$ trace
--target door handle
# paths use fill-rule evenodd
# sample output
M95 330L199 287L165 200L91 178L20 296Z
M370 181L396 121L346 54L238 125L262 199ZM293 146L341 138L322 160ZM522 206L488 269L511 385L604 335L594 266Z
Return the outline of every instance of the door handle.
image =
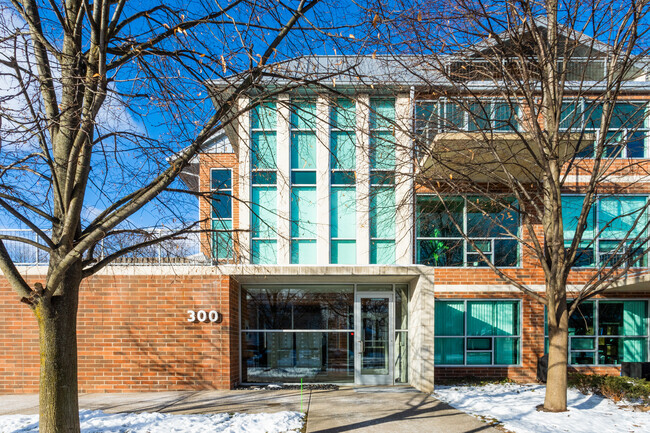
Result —
M359 340L360 353L364 353L364 342L363 340Z

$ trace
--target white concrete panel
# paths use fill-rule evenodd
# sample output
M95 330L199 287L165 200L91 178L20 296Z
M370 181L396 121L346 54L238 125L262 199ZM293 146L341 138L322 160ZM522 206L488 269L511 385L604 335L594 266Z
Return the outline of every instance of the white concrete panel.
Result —
M245 97L238 98L239 111L243 113L239 117L237 133L239 157L239 178L237 195L240 201L239 210L239 229L241 230L238 234L240 259L241 263L246 264L250 263L250 250L251 246L249 229L250 231L251 214L250 210L251 188L251 147L250 124L250 115L247 109L249 102L249 98Z
M396 265L409 265L413 263L414 234L414 190L413 167L413 141L411 136L412 114L412 102L408 94L400 94L396 99L396 129L395 133L396 145L396 187L395 191L396 211Z
M366 94L358 96L356 103L356 170L357 182L356 187L357 209L357 238L356 242L357 260L357 265L365 265L370 263L369 194L370 196L369 177L370 168L369 149L369 95Z
M330 220L331 216L330 207L330 142L329 99L321 96L317 100L317 146L316 150L317 178L317 261L318 265L326 265L330 263Z

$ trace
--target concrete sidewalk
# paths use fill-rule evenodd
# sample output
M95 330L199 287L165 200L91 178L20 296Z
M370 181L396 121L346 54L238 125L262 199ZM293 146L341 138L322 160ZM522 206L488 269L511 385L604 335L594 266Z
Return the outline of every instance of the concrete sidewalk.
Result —
M456 410L425 394L408 387L342 387L338 390L316 390L303 392L303 409L307 414L307 424L306 429L307 433L362 432L380 433L385 432L469 433L478 432L501 433L494 428L476 418ZM80 405L82 409L102 410L109 413L126 412L162 412L179 414L198 413L241 412L252 413L285 411L300 411L300 391L288 390L234 390L230 391L189 391L145 393L99 394L80 394ZM0 395L0 415L13 414L33 414L38 412L38 395Z

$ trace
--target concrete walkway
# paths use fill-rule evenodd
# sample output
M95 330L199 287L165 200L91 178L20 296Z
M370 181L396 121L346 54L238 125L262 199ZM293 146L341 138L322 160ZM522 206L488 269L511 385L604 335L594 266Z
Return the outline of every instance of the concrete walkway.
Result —
M306 433L363 432L381 433L386 432L467 433L481 432L490 433L502 433L478 419L456 410L423 393L407 387L366 387L360 388L342 387L336 391L324 390L304 391L302 398L303 411L307 413ZM105 394L85 394L80 396L80 405L82 409L102 410L109 413L126 412L163 412L180 414L197 413L240 412L254 413L259 412L300 411L301 403L300 391L286 390L235 390L231 391L218 391ZM38 412L38 395L0 395L0 415L13 414L33 414Z

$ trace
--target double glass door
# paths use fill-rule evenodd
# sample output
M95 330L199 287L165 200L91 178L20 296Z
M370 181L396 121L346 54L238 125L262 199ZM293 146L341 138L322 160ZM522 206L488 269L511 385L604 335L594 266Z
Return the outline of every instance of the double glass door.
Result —
M355 383L361 385L388 385L393 383L393 351L394 341L393 294L384 292L357 292L355 299L355 328Z

